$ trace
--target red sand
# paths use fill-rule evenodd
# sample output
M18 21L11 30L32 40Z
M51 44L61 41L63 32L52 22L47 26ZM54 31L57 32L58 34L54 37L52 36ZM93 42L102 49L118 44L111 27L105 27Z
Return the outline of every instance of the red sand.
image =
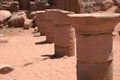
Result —
M35 45L36 42L40 42L45 40L45 37L33 37L33 36L30 31L23 31L23 32L18 34L19 31L19 29L17 33L16 29L14 30L10 30L15 32L7 35L10 35L9 38L9 42L7 43L1 43L0 46L0 64L7 64L12 65L15 69L14 71L8 74L4 75L0 75L0 80L76 80L76 76L75 63L76 65L75 57L68 58L66 57L58 59L50 59L47 57L42 57L42 55L50 55L54 54L54 48L53 44L41 44ZM12 36L11 36L13 33L15 34Z
M76 77L76 57L69 57L71 58L66 57L55 59L51 59L46 56L42 57L42 55L50 55L54 54L54 48L53 44L46 44L48 43L41 44L43 43L35 44L35 43L44 41L45 40L45 36L38 37L34 37L36 34L36 36L39 34L33 33L32 35L33 29L25 31L24 29L24 31L21 29L11 29L7 31L6 31L9 38L9 42L7 43L0 43L0 64L7 64L12 65L15 69L15 70L8 74L2 75L0 73L0 80L77 80ZM114 37L114 41L113 45L114 45L113 49L114 55L114 80L120 80L120 43L120 37Z

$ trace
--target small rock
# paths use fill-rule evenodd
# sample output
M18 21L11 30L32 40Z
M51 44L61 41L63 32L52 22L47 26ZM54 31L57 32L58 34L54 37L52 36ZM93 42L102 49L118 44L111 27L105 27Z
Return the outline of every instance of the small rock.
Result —
M0 74L6 74L14 70L14 68L12 66L4 64L1 64L0 67Z
M26 19L24 23L24 29L29 29L32 25L32 20L28 19Z
M120 13L120 7L119 5L115 11L115 13Z
M0 43L8 42L8 37L3 34L0 34Z
M105 11L112 7L114 5L112 4L114 3L110 2L103 1L101 4L101 11Z
M120 23L118 23L114 29L113 35L118 36L120 36Z
M120 4L120 0L111 0L113 1L115 5L119 5Z

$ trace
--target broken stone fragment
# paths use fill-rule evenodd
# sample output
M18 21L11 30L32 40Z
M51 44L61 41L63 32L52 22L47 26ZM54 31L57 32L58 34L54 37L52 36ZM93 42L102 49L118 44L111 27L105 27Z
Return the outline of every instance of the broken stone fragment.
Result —
M115 5L120 5L120 0L111 0L113 1Z
M24 23L24 29L29 29L32 25L32 21L34 20L26 19Z
M12 66L4 64L1 64L0 67L0 74L5 74L9 73L15 69L12 67Z
M118 24L117 25L114 29L113 35L116 36L120 36L120 23Z
M8 42L8 37L3 34L0 34L0 43Z
M8 27L24 27L24 23L27 18L26 13L23 11L19 11L21 12L14 12L11 17L8 21Z
M5 10L0 10L0 19L4 21L5 20L7 19L12 15L9 11Z
M115 11L115 13L120 13L120 6L118 6Z

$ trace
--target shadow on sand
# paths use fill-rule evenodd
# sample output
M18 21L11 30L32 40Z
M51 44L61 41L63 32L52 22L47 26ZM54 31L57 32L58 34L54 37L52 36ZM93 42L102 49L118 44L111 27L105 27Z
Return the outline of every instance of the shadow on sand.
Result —
M42 60L51 59L58 59L64 57L62 56L60 57L59 55L59 57L54 54L52 55L40 55L45 58Z
M45 41L37 42L34 44L37 45L48 44L49 44L46 40Z

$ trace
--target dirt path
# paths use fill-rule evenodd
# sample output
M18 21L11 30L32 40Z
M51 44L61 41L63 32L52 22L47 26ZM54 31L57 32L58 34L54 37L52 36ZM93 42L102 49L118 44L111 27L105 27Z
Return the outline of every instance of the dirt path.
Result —
M51 55L54 54L54 45L52 44L45 43L45 36L39 37L39 35L35 33L36 34L32 33L33 29L25 31L21 29L12 29L7 31L9 32L5 34L7 34L9 38L9 42L7 43L1 43L0 46L0 64L7 64L12 65L15 69L14 71L8 74L2 75L0 75L0 80L76 80L76 57L73 57L69 58L65 57L57 59L51 58ZM114 80L120 80L120 45L119 47L120 41L120 37L118 38L115 37L114 40L114 61ZM3 34L4 32L3 30L3 32L1 31ZM35 36L37 37L34 37Z

